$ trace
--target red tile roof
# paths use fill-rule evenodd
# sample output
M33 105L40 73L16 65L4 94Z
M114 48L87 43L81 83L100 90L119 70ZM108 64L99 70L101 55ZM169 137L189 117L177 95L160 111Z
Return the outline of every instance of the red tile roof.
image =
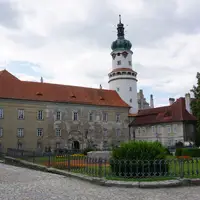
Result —
M98 89L82 87L65 85L52 84L48 83L22 81L18 79L7 71L3 70L4 71L0 71L0 98L12 99L29 100L43 101L58 102L75 103L95 105L104 106L127 107L131 107L123 101L120 97L116 91L112 90Z
M130 126L139 125L163 123L177 122L180 121L196 121L196 117L189 113L185 108L185 98L182 98L182 97L178 99L172 105L161 107L147 109L143 110L139 110L139 111L133 122L130 125Z

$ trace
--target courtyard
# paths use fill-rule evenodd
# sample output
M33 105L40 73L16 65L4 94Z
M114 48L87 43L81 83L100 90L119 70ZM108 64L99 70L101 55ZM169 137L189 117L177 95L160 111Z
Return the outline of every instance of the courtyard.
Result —
M104 200L110 199L117 200L132 199L139 200L180 200L200 200L200 192L199 187L187 187L159 189L148 189L128 188L124 188L106 187L94 185L90 183L58 175L37 171L17 167L3 164L0 164L0 199L5 200L36 200L40 199L43 200L51 200L55 199L60 200L94 200L92 199L99 200L97 199Z

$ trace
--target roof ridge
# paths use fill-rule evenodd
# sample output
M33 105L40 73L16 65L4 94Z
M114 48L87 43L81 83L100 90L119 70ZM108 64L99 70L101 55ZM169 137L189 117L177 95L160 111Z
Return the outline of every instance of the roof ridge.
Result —
M44 82L40 83L42 82L32 81L20 81L23 83L31 83L44 85L45 84L49 85L62 86L70 87L77 88L89 89L94 90L98 90L98 91L100 90L103 91L101 90L106 91L116 91L114 90L105 89L95 88L87 87L83 86L69 85L54 83Z
M111 90L99 88L92 88L80 86L68 85L52 83L43 82L29 81L22 81L18 79L13 75L6 71L5 75L0 77L0 98L9 99L14 99L27 100L38 101L57 102L77 104L77 103L81 104L85 104L99 106L107 106L118 107L131 108L119 95L115 90Z

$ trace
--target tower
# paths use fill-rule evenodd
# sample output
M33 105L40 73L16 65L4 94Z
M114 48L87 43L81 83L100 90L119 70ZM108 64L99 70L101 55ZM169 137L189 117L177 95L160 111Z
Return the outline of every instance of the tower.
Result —
M109 82L108 80L110 90L116 90L121 98L128 104L131 106L130 113L137 113L138 111L137 89L137 74L132 68L132 56L133 52L131 50L132 45L130 41L125 39L124 34L124 26L122 22L121 21L121 17L119 14L119 22L117 26L117 39L113 42L111 46L112 52L111 51L112 61L112 71L108 74L109 78Z

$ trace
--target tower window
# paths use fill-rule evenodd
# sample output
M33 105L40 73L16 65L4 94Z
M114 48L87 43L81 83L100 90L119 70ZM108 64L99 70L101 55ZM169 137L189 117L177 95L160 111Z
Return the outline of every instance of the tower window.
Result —
M121 89L117 88L117 92L118 91Z
M130 99L130 103L132 103L132 99Z
M129 87L129 91L132 91L132 87Z
M129 66L132 66L132 62L130 60L129 62Z
M118 62L117 60L117 65L121 65L121 60L119 60Z

